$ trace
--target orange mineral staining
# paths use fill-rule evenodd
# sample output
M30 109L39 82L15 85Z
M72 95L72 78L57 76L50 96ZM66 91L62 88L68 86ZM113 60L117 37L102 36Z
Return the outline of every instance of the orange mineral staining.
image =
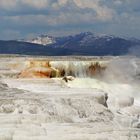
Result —
M59 76L59 72L58 70L51 67L49 63L50 62L44 61L29 61L27 64L27 68L20 73L18 77L21 78L48 78L57 77Z

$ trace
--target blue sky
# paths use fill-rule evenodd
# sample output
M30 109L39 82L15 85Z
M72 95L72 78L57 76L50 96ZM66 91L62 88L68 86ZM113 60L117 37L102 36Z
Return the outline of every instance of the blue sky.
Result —
M71 34L75 34L81 32L90 31L99 34L109 34L119 36L140 38L140 0L0 0L0 39L9 39L30 38L42 34L54 35L55 36L62 36Z

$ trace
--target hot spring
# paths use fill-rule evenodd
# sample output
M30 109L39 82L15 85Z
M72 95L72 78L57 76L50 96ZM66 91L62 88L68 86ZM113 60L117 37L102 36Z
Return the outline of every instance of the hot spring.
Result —
M119 140L130 139L140 139L140 134L139 130L140 124L140 107L139 109L140 101L140 59L135 57L127 57L89 58L76 58L70 60L62 58L57 59L47 58L32 58L26 57L0 58L1 63L0 68L0 111L0 123L1 127L0 132L0 139L3 140L18 140L19 138L23 140L34 139L41 140L46 139L59 140L79 140L83 139L91 140L102 139L110 137L110 140L121 138Z

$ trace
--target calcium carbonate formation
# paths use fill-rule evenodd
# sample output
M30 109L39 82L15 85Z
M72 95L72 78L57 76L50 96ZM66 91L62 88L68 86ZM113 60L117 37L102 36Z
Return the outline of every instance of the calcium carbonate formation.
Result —
M99 59L91 58L87 61L81 60L64 61L63 59L59 60L50 60L50 58L41 58L15 57L11 58L7 57L0 57L1 64L0 69L0 140L47 140L45 139L54 140L140 140L140 121L139 114L140 116L139 81L139 59L119 58Z

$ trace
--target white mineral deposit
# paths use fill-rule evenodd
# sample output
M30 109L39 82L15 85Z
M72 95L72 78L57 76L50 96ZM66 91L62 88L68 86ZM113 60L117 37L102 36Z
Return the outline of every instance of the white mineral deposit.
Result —
M140 140L140 134L140 76L139 70L140 66L140 58L134 58L124 57L122 58L114 57L106 59L95 59L91 57L88 61L83 58L79 59L70 58L71 60L64 58L59 59L45 58L13 57L12 58L6 57L1 57L0 60L0 116L0 140Z

